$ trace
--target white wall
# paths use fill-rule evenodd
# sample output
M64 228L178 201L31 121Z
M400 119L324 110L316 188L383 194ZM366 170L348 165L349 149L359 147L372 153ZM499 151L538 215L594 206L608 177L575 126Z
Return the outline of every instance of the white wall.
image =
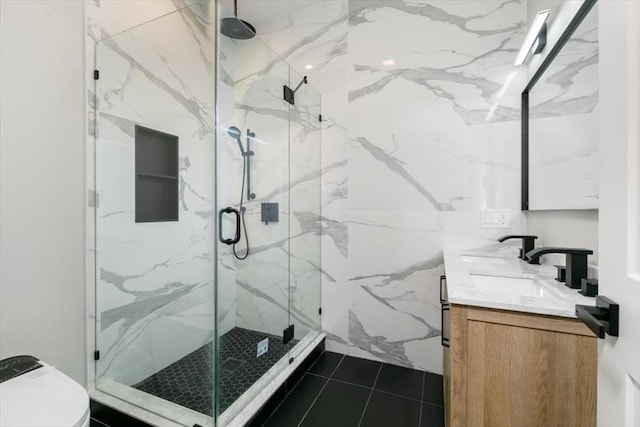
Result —
M52 364L81 383L85 383L85 350L84 223L83 206L85 198L84 173L84 5L78 1L4 1L0 1L0 83L1 100L0 147L1 174L0 196L0 358L21 354L32 354Z
M594 250L594 254L589 257L589 264L597 264L598 256L598 210L588 210L586 211L531 211L527 213L527 222L529 234L540 236L536 243L537 246L550 246L581 247Z

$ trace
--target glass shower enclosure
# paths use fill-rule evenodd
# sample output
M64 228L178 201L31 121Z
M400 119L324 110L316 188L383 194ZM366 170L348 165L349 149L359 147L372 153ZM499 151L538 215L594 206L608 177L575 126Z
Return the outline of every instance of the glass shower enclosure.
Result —
M95 179L96 344L95 389L180 425L225 425L243 417L250 403L267 395L272 385L320 334L320 124L321 95L257 36L247 40L234 40L218 32L218 19L233 14L209 3L198 3L103 39L96 44L95 117ZM293 103L284 99L285 88L296 89Z

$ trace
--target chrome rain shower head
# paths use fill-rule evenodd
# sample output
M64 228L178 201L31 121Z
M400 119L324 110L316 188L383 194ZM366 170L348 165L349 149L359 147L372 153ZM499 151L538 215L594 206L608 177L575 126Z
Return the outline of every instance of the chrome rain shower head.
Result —
M220 31L224 35L233 39L245 40L253 38L256 34L255 27L246 21L242 20L237 17L237 0L234 0L234 17L229 17L221 19Z

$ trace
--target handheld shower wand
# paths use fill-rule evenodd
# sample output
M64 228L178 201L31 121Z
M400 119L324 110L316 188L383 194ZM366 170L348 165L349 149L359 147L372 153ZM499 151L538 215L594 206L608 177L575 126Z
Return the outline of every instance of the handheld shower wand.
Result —
M251 140L256 135L247 128L246 151L241 140L242 133L240 129L234 126L228 127L228 135L232 138L236 140L243 159L242 188L241 187L239 214L234 208L228 207L222 210L220 216L224 213L234 212L237 218L236 227L236 237L233 239L224 239L220 235L220 239L222 243L233 245L233 252L235 257L240 260L246 259L249 254L249 243L244 214L246 210L244 206L244 195L245 181L247 185L247 199L251 200L255 199L256 195L250 191L251 164L250 160L254 153L251 149ZM238 255L236 251L236 245L240 239L240 224L244 233L246 245L246 253L242 256Z
M228 133L231 138L235 139L242 155L245 160L246 164L247 193L247 199L252 201L256 197L255 193L251 192L251 162L250 160L254 153L251 149L251 140L255 137L255 133L250 131L250 129L247 129L246 146L246 150L241 141L241 133L240 129L234 126L228 128ZM243 176L245 173L243 171Z
M241 133L240 129L234 126L232 126L228 128L228 135L232 138L236 140L240 150L243 156L245 155L245 151L241 141Z

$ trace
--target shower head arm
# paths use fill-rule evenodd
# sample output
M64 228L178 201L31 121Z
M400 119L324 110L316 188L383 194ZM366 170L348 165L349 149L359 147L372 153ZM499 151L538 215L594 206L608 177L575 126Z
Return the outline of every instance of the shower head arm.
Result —
M303 84L307 84L307 76L304 76L302 80L296 87L293 91L294 95L296 93Z

